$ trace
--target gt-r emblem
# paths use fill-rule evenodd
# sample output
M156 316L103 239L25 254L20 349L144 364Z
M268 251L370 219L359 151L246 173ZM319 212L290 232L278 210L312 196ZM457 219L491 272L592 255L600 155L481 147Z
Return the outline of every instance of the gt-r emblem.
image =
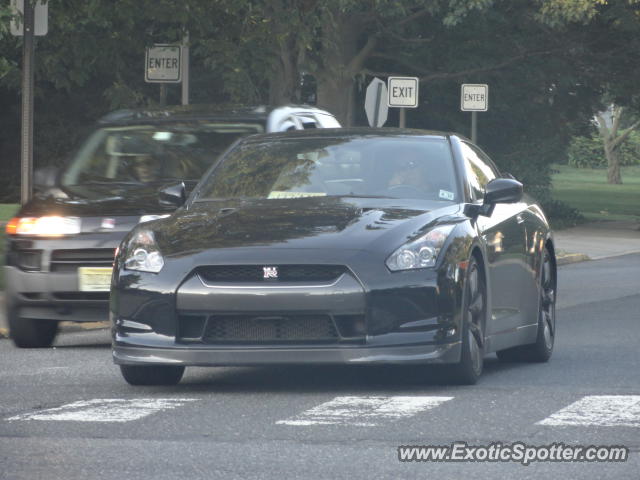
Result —
M278 271L277 267L270 267L266 266L264 267L263 268L263 278L265 279L274 278L278 278Z

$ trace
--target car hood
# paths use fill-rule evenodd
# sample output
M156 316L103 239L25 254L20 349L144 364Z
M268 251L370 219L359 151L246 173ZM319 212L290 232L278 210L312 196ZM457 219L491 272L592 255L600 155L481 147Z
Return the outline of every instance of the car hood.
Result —
M210 249L240 248L333 249L374 250L381 244L386 252L389 248L389 242L400 245L432 224L445 221L459 211L459 206L444 202L412 201L407 202L391 199L348 199L332 197L288 200L267 200L247 202L208 202L196 203L187 210L182 210L174 216L152 223L159 245L165 255L195 254Z
M113 216L129 216L149 214L170 213L174 208L160 205L158 199L158 191L163 186L142 186L138 184L132 185L125 184L115 185L91 184L65 188L52 188L44 192L36 194L31 201L22 208L19 215L28 216L54 215L88 217Z

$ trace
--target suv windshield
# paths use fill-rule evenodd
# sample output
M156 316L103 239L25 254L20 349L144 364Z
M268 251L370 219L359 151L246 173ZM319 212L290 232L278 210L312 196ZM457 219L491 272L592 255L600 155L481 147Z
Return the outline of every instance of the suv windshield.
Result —
M204 172L227 147L239 137L264 131L262 125L249 123L188 124L140 125L99 129L89 138L63 173L61 181L63 186L70 187L94 183L113 184L119 183L144 184L174 180L198 180Z
M369 137L315 138L311 137L271 141L252 140L244 142L231 151L202 184L197 199L253 198L258 199L285 199L324 196L350 196L428 199L457 202L459 197L450 146L445 139L398 137Z

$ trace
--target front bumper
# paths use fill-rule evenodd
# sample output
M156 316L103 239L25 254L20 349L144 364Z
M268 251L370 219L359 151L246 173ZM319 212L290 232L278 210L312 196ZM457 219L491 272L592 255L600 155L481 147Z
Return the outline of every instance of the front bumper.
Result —
M7 313L15 318L61 321L86 322L107 321L109 317L109 289L97 291L81 291L79 284L78 268L83 267L111 268L115 251L126 231L117 230L105 232L90 232L63 238L25 238L10 236L7 241L7 252L5 274ZM122 228L130 225L132 221L128 221Z
M246 366L292 364L400 364L423 363L459 363L461 351L461 343L456 341L452 343L437 345L415 345L376 347L362 346L334 347L291 347L281 348L273 347L267 348L263 347L251 348L244 347L224 348L209 347L205 348L151 348L116 345L113 350L113 359L116 364L143 365L164 364L190 366Z
M100 322L108 320L108 292L95 292L83 293L78 290L77 274L65 273L41 272L25 272L13 267L6 266L5 274L7 306L10 310L10 314L20 318L60 321L87 322Z
M118 279L111 295L111 317L114 361L118 364L172 364L190 366L256 365L273 364L457 363L460 359L460 284L444 271L426 270L394 274L383 268L366 272L366 282L352 272L364 272L364 266L371 268L372 262L364 262L361 269L352 267L335 282L310 288L290 285L239 286L235 285L208 285L192 272L186 276L168 269L158 276L116 270L114 278ZM331 340L314 341L285 339L281 341L243 341L221 338L212 340L208 334L210 323L236 318L258 328L273 321L274 317L286 319L297 315L303 319L310 316L328 317L335 325L336 336ZM197 323L197 328L185 328L185 319ZM176 289L175 278L185 278Z

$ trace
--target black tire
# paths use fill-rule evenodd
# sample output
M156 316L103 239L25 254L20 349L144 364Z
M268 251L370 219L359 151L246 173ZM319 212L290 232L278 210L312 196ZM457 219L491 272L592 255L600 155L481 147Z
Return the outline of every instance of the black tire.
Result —
M477 382L483 371L484 355L484 334L486 322L487 301L486 282L477 260L473 256L469 263L465 280L462 311L462 325L461 334L462 350L460 363L449 367L449 376L454 383L464 385L473 385Z
M498 359L505 362L531 362L541 363L546 362L551 358L554 346L556 329L555 320L556 288L556 274L553 259L549 250L545 247L541 264L538 321L538 329L535 343L511 348L496 352Z
M120 365L121 373L124 378L130 385L139 386L164 385L175 385L179 383L185 371L185 366L161 365L142 366L136 365Z
M20 348L46 348L51 346L56 336L58 329L59 321L22 318L17 317L12 309L8 310L9 335L12 339L15 345Z

